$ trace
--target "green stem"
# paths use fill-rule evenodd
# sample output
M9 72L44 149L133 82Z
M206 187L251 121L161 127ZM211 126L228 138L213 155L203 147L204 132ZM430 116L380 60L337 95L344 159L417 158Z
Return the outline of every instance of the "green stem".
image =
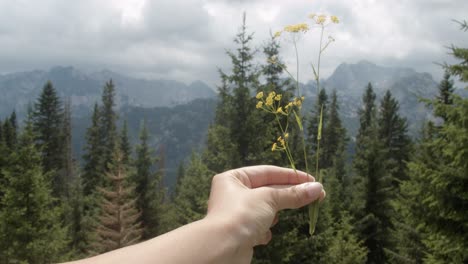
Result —
M296 58L296 85L297 97L300 97L299 77L299 59L297 47L296 40L294 36L293 38L293 42L295 50Z
M291 153L290 154L289 144L288 144L286 139L284 139L285 141L285 151L291 166L296 173L297 173L296 170L295 163ZM285 130L284 130L278 117L279 116L275 114L275 117L280 129L283 136L285 135Z

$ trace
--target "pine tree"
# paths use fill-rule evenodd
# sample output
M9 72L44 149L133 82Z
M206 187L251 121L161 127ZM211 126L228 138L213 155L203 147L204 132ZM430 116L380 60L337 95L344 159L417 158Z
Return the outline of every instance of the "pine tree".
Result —
M8 151L14 151L17 143L17 130L16 115L15 111L13 111L10 116L10 117L4 120L3 127L3 140Z
M178 191L174 200L175 211L178 217L176 221L178 226L184 225L200 219L206 215L208 196L209 196L211 180L213 174L202 161L198 154L192 153L190 162L185 172L185 176L180 181L180 186L177 187Z
M141 223L139 219L141 214L137 208L136 199L134 196L134 188L130 184L126 170L122 160L122 154L117 145L113 153L113 158L109 164L109 170L106 176L108 183L105 188L98 188L103 197L99 203L101 210L98 221L96 232L98 239L93 244L93 251L100 253L106 252L134 244L141 240L142 232Z
M113 159L113 152L115 148L118 141L117 129L116 125L117 119L117 115L114 108L115 106L115 88L112 80L108 81L103 88L102 99L102 106L99 112L99 125L102 147L102 155L104 168L106 169L108 165Z
M83 192L85 196L92 194L96 190L97 186L102 186L103 180L102 176L104 172L103 145L101 134L101 130L99 126L101 117L100 118L101 113L97 104L95 104L91 122L91 126L87 129L86 134L86 140L85 153L83 157L84 163L83 173L82 176Z
M256 124L260 116L259 111L255 111L255 99L250 95L258 89L258 77L259 73L253 64L254 52L250 46L252 39L252 34L247 34L246 17L244 13L242 26L234 41L238 46L236 53L229 51L227 53L231 60L232 64L232 73L227 74L220 70L222 85L219 89L220 93L220 101L216 115L215 124L210 128L207 145L207 158L203 159L208 161L222 151L228 160L222 161L224 166L230 166L222 169L233 168L258 162L256 155L262 152L258 149L260 146L257 141L261 138L257 130ZM221 140L224 144L229 141L228 146L225 147L217 145ZM209 166L211 170L216 170L221 167L213 163L213 167Z
M1 170L6 177L6 183L3 187L4 195L0 202L0 263L49 263L59 261L64 258L65 237L66 231L60 224L61 208L55 206L56 202L52 195L52 191L48 177L43 172L41 164L41 156L34 143L36 136L29 117L26 125L19 139L17 151L10 154L9 165Z
M132 163L131 158L132 155L131 146L128 136L128 125L127 120L124 120L120 136L120 146L122 153L122 162L127 166L128 166Z
M55 89L49 80L45 85L34 108L33 123L34 128L37 132L37 140L41 153L44 169L45 172L49 173L52 178L53 190L54 195L57 197L63 196L65 192L66 179L63 178L64 175L59 172L64 164L64 141L62 131L63 133L63 113L62 104Z
M418 223L418 230L425 248L424 253L424 263L468 263L468 239L466 235L468 231L468 214L466 209L468 205L468 199L466 195L466 187L468 183L468 125L468 99L453 94L443 94L430 103L435 115L443 118L443 123L438 126L429 125L424 140L420 145L421 151L417 153L416 158L408 164L410 179L402 184L402 192L407 198L406 208L410 215L409 219ZM468 82L468 49L452 47L453 55L457 58L462 60L459 64L451 65L446 65L446 69L464 82ZM445 97L451 98L451 102L440 99ZM466 22L462 26L465 30L468 29Z
M339 114L339 106L336 91L334 90L332 94L331 101L329 108L327 125L324 129L323 134L323 140L322 155L324 156L322 166L329 169L327 171L327 179L324 179L330 187L326 189L330 202L332 218L340 220L342 211L349 209L350 203L350 180L346 168L346 149L347 141L346 130L343 126Z
M384 148L386 148L386 152L387 170L391 175L394 180L394 185L397 187L401 181L407 179L406 171L407 169L406 164L409 160L409 156L411 152L411 141L407 133L407 123L406 118L401 117L399 113L399 104L396 99L392 95L389 89L385 94L381 102L380 109L380 114L378 118L378 137L383 143Z
M161 218L163 213L164 191L162 184L162 174L160 171L156 173L154 171L155 160L154 155L150 149L148 141L149 139L148 130L145 122L143 122L139 137L140 141L136 148L136 154L137 154L135 162L136 172L135 176L136 192L139 195L137 203L139 208L142 213L141 219L143 224L144 229L143 238L146 239L151 238L161 233Z
M331 243L327 250L326 261L323 263L344 264L366 263L367 259L367 249L362 242L358 240L354 233L353 228L351 224L351 220L349 215L344 214L341 219L338 219L333 226L334 233L332 234L333 238Z
M363 241L368 250L367 263L382 263L386 261L384 250L389 247L390 241L390 230L391 226L390 221L391 208L390 203L390 196L391 176L386 172L385 151L384 146L378 137L377 116L375 101L376 97L371 85L369 84L363 97L363 108L359 110L360 122L359 132L357 136L356 153L353 163L355 171L354 190L355 194L354 197L353 208L355 223L359 236Z
M69 98L65 103L62 123L63 123L62 131L63 139L63 155L64 155L62 168L61 173L64 175L60 177L65 180L66 185L65 186L66 193L68 196L68 188L72 183L75 177L75 167L73 155L72 142L72 134L71 111L71 102Z
M444 74L443 80L440 83L438 87L439 91L439 95L437 98L441 103L446 104L452 104L453 102L452 95L454 91L453 81L450 78L450 74L447 69Z

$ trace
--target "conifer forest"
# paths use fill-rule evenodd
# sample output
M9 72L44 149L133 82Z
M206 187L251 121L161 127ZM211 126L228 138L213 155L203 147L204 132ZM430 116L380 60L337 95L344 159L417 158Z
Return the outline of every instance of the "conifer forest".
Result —
M436 95L418 99L427 114L416 133L410 133L407 115L390 89L378 97L371 81L365 86L357 113L356 134L350 134L340 113L345 97L320 82L320 58L314 70L317 92L302 99L296 73L287 69L282 48L302 40L294 37L312 30L303 24L287 26L263 42L261 49L251 43L256 36L250 30L245 16L233 38L235 49L227 49L223 59L231 66L219 69L215 110L209 123L202 147L192 150L174 173L173 186L168 186L165 151L155 147L153 139L158 136L152 133L145 118L129 120L119 114L115 83L111 78L102 83L101 97L92 108L83 137L84 143L79 150L72 143L73 117L73 102L67 97L59 96L55 82L43 82L40 95L32 99L21 118L17 117L18 108L0 120L0 263L54 263L85 258L141 242L205 217L212 176L224 171L245 166L268 164L299 169L318 168L327 196L319 206L318 218L313 235L309 234L309 214L306 208L282 211L279 216L280 222L272 228L273 238L268 245L255 247L253 263L413 263L468 263L468 98L455 90L468 90L468 46L453 46L449 38L445 44L451 61L440 65L444 72ZM276 125L275 116L288 113L293 105L301 107L295 114L300 125L291 124L287 135ZM319 26L341 22L334 16L312 15L314 24ZM332 52L334 38L320 42L320 54ZM459 34L468 34L467 21L454 21L451 26L459 28ZM129 122L140 123L138 136L132 139L129 135ZM268 108L277 103L286 107ZM294 41L284 41L288 34Z

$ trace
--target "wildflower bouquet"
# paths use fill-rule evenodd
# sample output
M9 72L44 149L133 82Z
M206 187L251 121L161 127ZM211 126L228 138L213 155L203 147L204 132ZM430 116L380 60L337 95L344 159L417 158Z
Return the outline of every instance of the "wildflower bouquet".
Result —
M297 34L306 33L312 28L306 23L285 26L283 30L275 33L275 37L278 38L287 33L291 34L296 54L297 73L295 78L286 68L282 66L285 71L296 84L297 96L293 100L283 104L281 102L282 95L271 92L267 95L260 91L256 96L257 102L256 108L262 110L275 116L275 121L278 126L281 133L273 144L271 150L285 152L291 167L296 171L296 163L288 141L290 128L288 124L294 123L298 126L302 140L303 151L305 166L305 171L310 174L308 166L308 162L303 124L303 116L301 112L302 107L305 97L301 95L299 88L299 57L296 44L297 38ZM316 65L312 64L312 68L317 87L317 97L320 91L320 66L322 54L334 39L330 36L326 42L323 39L325 28L330 24L335 24L340 22L336 16L331 16L311 14L309 17L313 22L313 26L320 28L320 37L318 57ZM322 135L323 113L323 106L322 104L318 123L315 171L315 177L318 182L322 182L322 179L319 168L319 163L320 143ZM315 201L308 207L309 215L309 233L313 236L318 218L319 202ZM276 63L276 58L270 58L270 63Z

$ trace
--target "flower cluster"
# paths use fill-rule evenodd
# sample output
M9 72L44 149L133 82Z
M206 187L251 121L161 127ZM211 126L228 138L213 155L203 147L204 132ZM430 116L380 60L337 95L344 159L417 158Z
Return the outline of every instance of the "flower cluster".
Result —
M315 22L315 24L323 26L330 23L338 24L339 22L339 21L338 17L333 15L329 16L322 14L309 14L311 15L307 16Z
M294 33L307 33L310 29L309 25L306 23L300 23L298 24L288 25L283 28L284 29L276 32L275 31L274 37L277 38L281 36L283 32ZM337 16L331 15L330 16L323 14L310 14L308 17L314 21L314 24L321 26L325 26L331 23L338 24L339 20Z
M301 108L304 100L304 96L295 98L291 101L284 105L281 104L282 95L272 91L266 97L264 92L260 92L256 95L256 99L258 99L256 106L257 109L261 109L267 112L274 114L278 114L287 116L290 114L294 107Z
M256 108L267 112L275 115L278 123L281 129L282 135L278 137L276 142L272 146L271 151L285 151L289 154L289 150L287 144L287 140L289 136L287 127L283 128L279 120L280 116L285 116L283 117L289 118L290 114L293 113L300 127L303 123L298 119L298 115L296 110L301 108L304 100L304 96L295 98L291 101L287 102L286 104L282 104L282 94L278 94L273 91L265 95L264 92L259 92L256 96L257 101Z

